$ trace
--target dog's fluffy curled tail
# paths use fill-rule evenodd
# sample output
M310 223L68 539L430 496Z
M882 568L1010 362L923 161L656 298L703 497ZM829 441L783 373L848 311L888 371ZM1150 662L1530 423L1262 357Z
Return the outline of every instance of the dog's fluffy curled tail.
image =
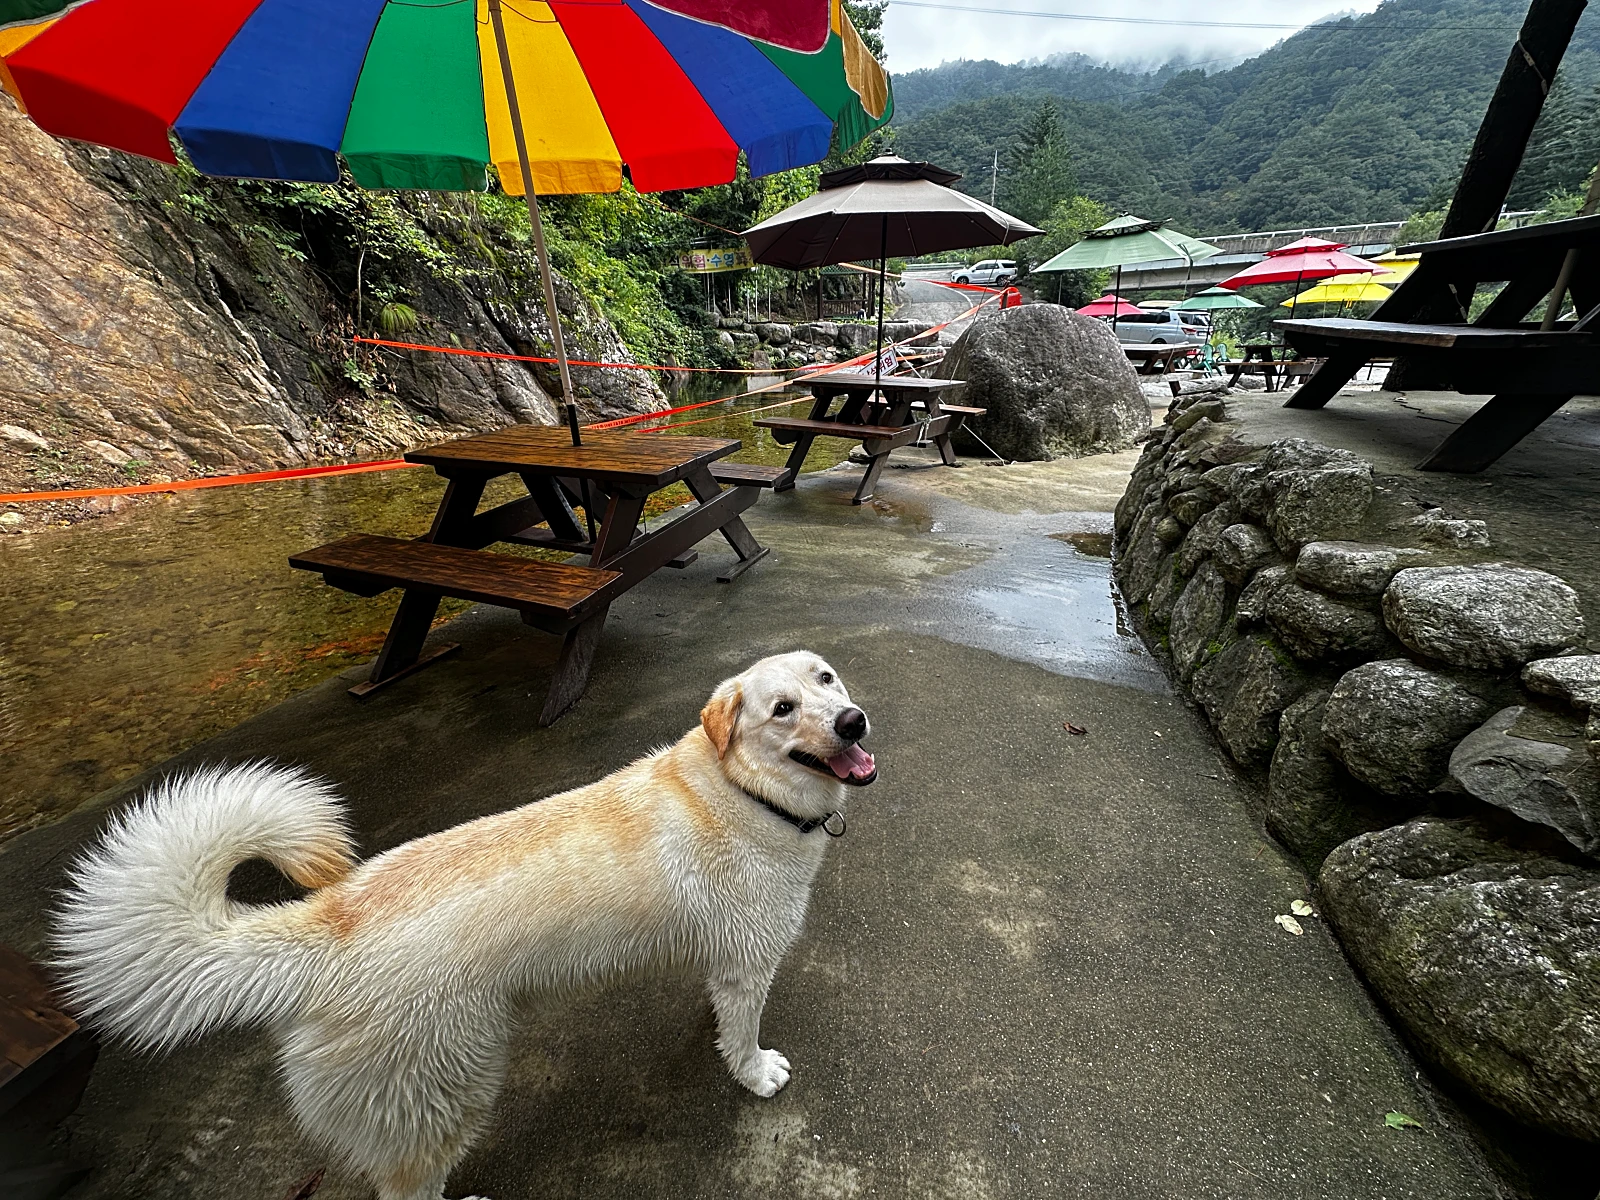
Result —
M265 858L302 886L316 888L335 882L349 872L353 847L341 803L326 785L297 770L256 763L232 768L212 768L169 779L114 820L98 843L74 867L57 916L56 963L74 1011L107 1032L147 1048L162 1048L224 1024L270 1019L291 1010L320 957L316 942L286 918L294 906L245 906L228 899L225 889L231 869L249 858Z

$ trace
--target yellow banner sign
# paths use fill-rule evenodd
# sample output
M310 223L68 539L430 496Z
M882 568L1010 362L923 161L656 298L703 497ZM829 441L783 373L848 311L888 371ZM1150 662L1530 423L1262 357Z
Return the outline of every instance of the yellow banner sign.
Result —
M679 262L681 270L693 273L711 273L750 269L754 266L748 247L741 246L734 248L693 250L680 253Z

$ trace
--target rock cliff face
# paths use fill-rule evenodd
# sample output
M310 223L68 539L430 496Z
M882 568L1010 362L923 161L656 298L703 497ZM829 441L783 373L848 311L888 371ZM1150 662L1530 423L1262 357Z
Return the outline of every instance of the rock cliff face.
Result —
M556 422L554 371L514 362L359 349L347 340L356 330L502 352L545 354L550 344L530 252L499 198L375 195L344 189L228 184L123 155L61 143L39 131L0 93L0 465L0 490L34 490L270 467L389 452L433 438L521 422ZM575 371L581 406L589 418L664 408L663 394L643 372ZM557 291L572 355L599 362L633 358L597 310L561 280Z

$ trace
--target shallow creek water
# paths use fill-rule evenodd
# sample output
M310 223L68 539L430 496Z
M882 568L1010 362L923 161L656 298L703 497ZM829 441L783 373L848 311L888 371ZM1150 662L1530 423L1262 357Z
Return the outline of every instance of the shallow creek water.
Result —
M0 838L52 820L115 782L253 715L329 675L372 658L382 642L394 605L393 593L366 600L324 585L317 576L287 568L289 554L359 531L413 537L428 529L444 483L425 467L387 472L196 491L144 499L119 514L30 535L0 536L0 572L7 602L0 609ZM722 407L701 409L675 417L674 433L740 438L746 444L734 460L781 464L789 450L752 425L748 408L777 402L788 394L766 393ZM808 471L832 466L848 453L848 443L820 442L807 462ZM680 391L675 405L733 390L723 376L710 384ZM513 482L501 479L485 504L517 495ZM468 607L447 601L442 619Z

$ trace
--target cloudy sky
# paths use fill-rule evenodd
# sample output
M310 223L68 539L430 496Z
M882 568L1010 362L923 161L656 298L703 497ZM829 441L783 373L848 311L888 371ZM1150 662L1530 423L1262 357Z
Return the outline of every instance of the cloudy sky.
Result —
M891 0L885 19L885 37L891 71L904 72L962 58L1016 62L1072 51L1114 63L1157 63L1181 57L1187 61L1232 60L1258 53L1300 28L1336 12L1371 12L1379 0L1048 0L939 0L940 8L916 7L903 0ZM1125 23L1102 20L1058 19L959 11L968 7L1129 18L1161 23Z

